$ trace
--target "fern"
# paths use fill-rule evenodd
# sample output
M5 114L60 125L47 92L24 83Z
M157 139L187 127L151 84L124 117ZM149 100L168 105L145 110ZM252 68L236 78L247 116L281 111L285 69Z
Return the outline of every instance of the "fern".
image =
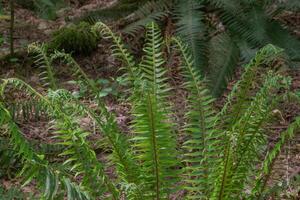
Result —
M98 38L96 36L91 30L91 26L87 23L86 22L82 22L77 25L73 24L71 24L56 31L52 34L52 38L49 42L49 48L52 49L63 50L66 52L76 54L86 55L90 55L97 47Z
M186 165L185 170L187 175L186 179L188 194L188 198L193 199L202 199L208 196L208 192L205 192L211 190L212 183L208 176L212 167L210 162L213 158L211 152L207 149L205 147L209 146L211 141L209 141L212 134L216 141L218 139L215 131L214 123L218 119L215 117L216 111L213 106L214 99L210 95L203 80L194 66L193 60L188 50L188 46L183 43L178 39L174 38L173 40L180 50L182 57L182 71L183 75L186 80L184 86L190 93L188 100L188 105L189 105L186 116L187 124L183 130L188 134L188 138L183 148L186 149L185 158Z
M177 25L176 31L177 35L181 37L185 43L187 43L191 49L191 52L194 58L195 62L195 67L203 70L206 66L207 62L206 54L207 56L207 45L204 41L208 39L206 36L207 29L204 22L204 17L205 19L204 13L200 11L203 6L200 1L194 0L187 1L179 1L175 8L175 13L174 13L176 21L176 27Z
M101 114L96 114L96 112L89 108L83 105L75 99L72 96L69 92L63 90L59 90L52 94L51 95L51 99L59 102L64 101L65 105L69 106L72 110L72 115L77 114L83 117L83 114L87 114L95 123L100 132L107 138L109 145L112 149L113 152L111 157L108 159L113 163L117 163L116 167L117 171L117 175L119 176L120 180L127 184L132 184L131 188L136 187L141 181L137 178L140 177L138 167L135 163L136 162L133 157L129 149L129 145L124 137L119 132L116 121L114 115L108 112L105 107L100 107ZM134 195L141 196L141 188L132 189L138 193Z
M2 102L0 105L0 114L1 118L0 123L1 127L7 124L7 129L9 133L11 142L14 146L15 151L21 156L25 163L24 167L21 174L26 175L25 182L24 184L26 184L32 180L35 177L39 179L45 187L45 191L42 195L47 199L52 199L57 194L58 190L59 183L68 188L68 198L73 198L85 200L85 199L89 199L88 195L81 191L77 186L72 183L65 177L60 177L56 174L59 173L57 169L53 170L45 160L43 160L44 156L35 152L27 141L23 136L21 132L17 126L13 121L8 111L3 107Z
M195 62L195 67L199 67L202 72L209 75L208 79L213 82L217 83L212 86L212 94L216 96L220 95L227 85L227 81L232 78L234 69L238 66L238 62L246 57L245 62L248 62L248 54L270 43L271 44L284 48L293 61L293 67L299 61L299 57L297 53L300 45L299 41L293 36L279 23L274 19L274 15L280 11L292 8L296 10L300 7L293 1L261 1L253 0L249 1L227 0L221 0L203 1L191 0L186 1L178 0L165 0L163 1L149 1L144 4L142 2L138 9L123 19L129 23L123 30L123 33L138 37L140 32L145 29L146 25L152 21L159 23L167 23L171 28L170 32L175 32L186 43L190 46ZM226 50L229 45L229 51ZM269 11L274 9L274 12Z
M294 137L298 130L300 126L300 119L298 116L294 121L294 122L289 125L287 129L287 130L282 133L281 134L280 140L276 143L273 149L267 154L261 170L256 177L258 177L256 181L255 185L252 191L251 190L252 199L260 199L263 192L266 188L267 181L269 180L272 170L274 166L274 162L279 154L281 150L288 140L290 140Z
M282 56L283 50L272 45L268 45L258 51L255 56L245 67L245 71L242 75L241 79L236 83L232 89L231 93L228 95L227 100L225 104L219 114L225 116L225 115L230 116L229 120L237 120L242 115L243 111L247 107L250 100L249 97L251 94L251 89L253 89L252 83L258 78L259 72L259 67L265 65L270 65L272 61L276 60L276 58L280 58ZM229 110L229 106L232 108Z
M240 51L238 47L230 37L227 33L222 33L211 39L209 50L209 58L212 58L209 61L209 76L211 81L212 79L212 84L211 88L213 96L220 96L227 85L227 81L231 79L231 77L234 72L235 68L239 61Z
M40 45L36 43L34 43L28 46L28 48L29 53L31 53L35 54L34 56L34 60L35 64L43 71L39 74L40 79L43 83L43 86L46 87L48 86L53 89L57 89L57 85L56 81L55 76L52 65L52 58L49 58L47 54L47 46L44 44Z
M64 106L69 106L72 111L71 114L76 114L83 115L83 113L87 114L96 124L99 129L104 136L108 139L109 143L113 150L113 161L119 163L117 166L118 174L121 178L121 180L129 183L138 184L139 180L136 178L140 175L137 175L138 172L134 170L136 167L130 151L127 150L128 146L124 138L119 132L117 127L116 120L113 114L109 113L102 101L99 97L99 93L94 81L90 79L71 56L71 55L57 51L55 51L51 58L56 59L62 58L72 69L74 71L73 75L84 82L88 88L90 88L95 97L100 109L100 114L95 114L97 113L83 105L72 97L69 93L61 90L49 94L51 99L60 102L64 101L65 102ZM103 123L103 117L106 120ZM65 108L62 109L66 110Z
M261 129L266 122L270 119L272 105L270 96L268 96L274 88L279 90L281 86L280 81L280 77L272 76L267 78L264 84L240 119L234 124L227 134L228 139L224 157L224 166L220 166L222 173L221 183L220 189L216 186L215 191L219 197L223 196L226 198L235 198L234 194L238 194L241 190L245 189L244 186L246 178L255 167L255 160L259 154L259 150L264 143L264 136ZM229 183L229 187L225 185ZM230 192L230 194L225 194Z
M174 182L177 172L172 170L173 167L176 167L178 162L176 156L176 143L173 136L171 126L172 125L168 117L171 115L166 101L168 89L164 75L167 72L162 68L162 64L164 63L161 50L163 40L157 27L154 23L150 23L147 29L146 43L143 49L145 54L140 65L141 71L142 82L140 90L143 90L143 96L138 100L134 101L133 110L133 114L135 117L132 123L132 129L136 136L132 139L136 154L142 165L142 176L148 192L150 197L158 199L163 198L167 198L168 191Z
M129 20L134 21L123 29L122 32L129 35L136 36L138 32L143 31L145 27L145 25L153 21L161 21L165 19L168 15L168 10L170 6L170 2L167 0L163 0L165 1L151 1L147 2L136 11L126 18L135 18Z
M185 125L177 130L173 120L172 105L169 101L172 88L168 83L167 70L164 66L165 55L162 50L166 45L156 24L151 22L146 28L146 40L143 50L143 55L140 63L136 64L133 57L124 46L119 38L105 24L97 23L93 29L114 42L112 47L114 55L123 61L126 76L130 82L131 96L128 100L132 104L131 117L130 136L123 135L118 128L114 114L108 111L104 103L97 95L97 90L92 81L69 55L58 51L49 56L53 59L62 59L70 66L74 66L74 76L82 80L91 90L99 107L95 110L87 107L65 90L50 90L46 97L19 79L4 79L0 87L0 95L5 98L8 87L21 90L34 101L41 105L45 113L52 119L51 123L56 145L60 146L60 155L64 162L53 164L46 160L44 154L35 152L28 141L24 138L9 112L1 102L0 107L0 127L8 131L11 142L17 155L22 158L23 170L20 174L25 178L25 185L35 178L43 190L43 198L48 199L57 198L66 191L71 199L105 198L120 199L169 199L180 190L185 191L182 195L188 199L253 199L260 198L265 190L276 159L285 142L293 137L299 129L299 117L292 122L287 130L283 132L278 142L272 150L267 151L267 138L268 130L266 125L272 118L272 110L276 108L282 96L289 95L290 78L279 75L267 67L262 70L262 66L271 66L282 57L282 49L269 45L263 47L246 67L241 79L236 83L223 108L219 112L214 106L214 99L207 88L207 82L200 74L194 63L193 56L188 45L178 38L171 38L172 47L180 56L180 71L185 83L181 86L188 92L186 103ZM103 135L107 143L109 157L108 162L98 160L89 140L90 133L82 129L77 120L83 117L88 117L95 123L97 132ZM104 170L109 166L115 166L115 178L110 178ZM184 133L183 142L177 143L176 131ZM80 185L70 182L74 178L80 181ZM262 162L262 170L256 168Z
M64 156L69 156L68 160L65 163L67 164L71 162L78 161L74 165L70 170L75 171L79 174L85 173L83 180L83 184L89 188L94 188L98 186L99 190L93 192L97 193L98 195L104 192L102 187L104 183L105 188L111 192L115 197L117 194L116 188L113 185L105 175L103 166L97 159L94 151L90 149L89 144L85 142L85 137L89 134L86 132L81 130L78 124L76 124L71 116L66 115L61 109L59 104L52 103L48 99L44 97L27 84L22 81L15 79L7 79L4 84L5 86L8 84L12 85L21 90L25 90L27 94L31 95L35 99L40 101L40 104L44 105L47 109L48 113L55 118L54 124L56 129L57 138L61 140L60 144L67 147L61 155ZM88 158L89 162L83 161Z
M137 77L139 69L137 67L133 57L130 53L128 49L126 49L120 37L114 34L108 26L101 22L99 22L94 25L93 30L101 35L103 38L112 40L113 44L111 48L113 55L124 63L124 65L123 69L125 69L126 75L127 80L133 85L136 80L138 79Z

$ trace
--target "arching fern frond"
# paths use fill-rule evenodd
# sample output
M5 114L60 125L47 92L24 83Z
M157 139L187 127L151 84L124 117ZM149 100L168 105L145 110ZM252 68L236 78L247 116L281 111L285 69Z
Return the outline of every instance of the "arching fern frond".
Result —
M180 36L185 43L189 45L189 48L191 48L191 52L194 59L194 63L195 67L200 69L204 71L207 63L207 43L206 45L207 38L206 34L207 28L204 22L205 17L201 9L204 5L201 4L201 1L195 0L189 0L187 1L180 1L175 5L174 10L174 16L176 27L176 35Z
M297 53L294 53L299 51L300 42L286 30L267 13L266 9L260 3L256 2L251 6L244 6L238 13L234 13L226 10L222 10L220 16L221 20L228 29L229 32L240 40L245 41L253 48L257 47L261 47L268 44L272 44L287 50L286 53L293 59L299 61L299 57Z
M136 37L139 32L143 31L147 24L151 22L155 22L162 21L168 16L168 11L171 5L169 0L165 0L161 1L150 1L146 3L142 6L136 11L126 18L134 18L129 20L134 21L123 29L122 32Z
M89 133L82 130L77 122L70 116L64 113L62 109L61 104L57 104L57 102L52 102L48 99L36 91L30 86L24 82L18 79L5 79L3 85L5 86L10 85L20 90L24 91L34 99L39 101L40 104L47 108L47 113L55 119L53 122L56 136L60 141L59 144L65 146L66 148L62 154L61 152L61 156L67 156L68 158L64 165L70 166L70 170L83 175L82 185L89 191L94 195L100 195L107 191L108 189L115 199L118 195L118 191L113 184L104 173L104 168L101 162L99 162L94 151L93 151L88 143L85 139ZM96 187L99 190L95 190Z
M32 43L34 44L29 45L28 48L28 52L34 54L34 61L37 66L41 69L41 73L39 74L40 78L40 79L45 87L49 87L53 89L57 89L57 82L55 78L54 72L52 64L52 60L47 54L47 46L44 44Z
M120 37L114 34L108 26L101 22L99 22L94 25L92 29L97 33L100 33L101 37L102 37L106 39L112 40L113 44L111 47L112 52L114 56L122 62L124 63L124 66L126 74L127 79L133 84L137 79L138 69L136 68L136 64L133 57L123 43Z
M258 75L259 67L263 65L267 65L271 63L279 57L283 52L283 50L279 48L272 45L267 45L261 49L257 52L255 56L245 67L245 71L242 75L241 79L235 84L227 98L227 100L221 111L219 115L223 116L227 115L227 119L229 114L229 113L233 113L229 119L236 121L241 117L244 110L248 107L248 102L252 100L249 98L250 92L253 88L253 82L257 80ZM228 120L223 119L226 121Z
M68 187L68 198L74 198L82 200L89 200L89 197L86 193L82 192L80 188L73 183L71 183L69 179L63 176L57 169L53 169L49 166L48 162L43 159L46 156L36 153L22 134L18 127L14 122L11 117L9 112L5 109L2 103L0 103L0 127L6 127L9 134L9 137L13 145L15 150L24 162L24 167L21 173L25 176L25 184L29 183L33 178L37 178L40 185L42 185L45 190L42 196L46 199L51 199L55 198L58 193L59 185L60 183L64 187ZM68 182L65 181L68 180Z
M209 52L209 75L211 82L211 88L213 96L220 96L226 87L228 80L230 80L238 64L239 59L240 55L240 51L238 47L232 39L227 33L221 33L211 39L210 43Z
M269 73L266 77L262 87L256 95L243 113L240 119L233 124L231 126L224 138L226 145L223 163L219 166L221 171L220 173L222 178L219 179L220 183L214 190L214 195L224 198L237 198L239 193L245 189L247 179L255 169L257 163L260 161L258 155L260 155L263 147L267 144L265 139L266 135L263 128L270 119L272 114L272 109L274 109L274 100L278 91L285 86L286 81L281 76L277 76L271 73Z
M106 110L104 106L100 108L101 114L96 114L93 110L82 104L76 99L72 96L70 92L63 90L57 90L51 94L50 98L58 102L64 102L64 104L70 106L73 113L83 113L88 115L95 123L100 132L108 139L109 145L112 149L113 153L109 158L112 164L116 163L117 174L121 181L127 184L132 184L131 188L132 187L137 187L140 183L140 179L139 181L140 174L138 165L136 164L136 160L134 159L128 143L124 136L120 132L117 126L117 123L114 115ZM141 198L141 194L142 188L135 188L135 191L130 191L136 193L135 196Z
M272 170L274 169L274 163L282 149L285 144L295 136L295 134L299 132L300 126L300 117L297 117L287 128L287 129L280 134L280 138L271 151L269 151L264 160L264 162L261 169L257 175L255 176L257 177L256 182L250 194L252 199L261 199L262 194L266 188L267 187L267 183L270 178Z

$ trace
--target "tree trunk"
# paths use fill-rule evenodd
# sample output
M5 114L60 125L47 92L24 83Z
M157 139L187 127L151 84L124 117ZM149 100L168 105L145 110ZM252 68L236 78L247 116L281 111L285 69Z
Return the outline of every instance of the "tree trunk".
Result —
M14 0L10 0L10 13L11 17L10 22L10 53L12 57L14 54Z

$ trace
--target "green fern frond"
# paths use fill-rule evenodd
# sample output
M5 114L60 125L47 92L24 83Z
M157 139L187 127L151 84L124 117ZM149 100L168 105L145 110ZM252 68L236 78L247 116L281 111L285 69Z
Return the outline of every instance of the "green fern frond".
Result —
M242 75L241 79L235 84L227 98L227 100L220 113L218 114L225 116L232 112L232 117L228 118L235 121L239 119L242 115L244 110L248 107L248 103L251 99L249 100L250 92L253 88L253 82L257 79L258 75L259 67L263 65L267 65L276 59L282 54L283 50L279 48L272 45L267 45L261 49L257 52L255 56L245 67L245 71ZM229 107L231 107L230 109L229 111Z
M164 76L167 70L163 68L164 61L162 49L163 42L164 42L160 31L155 23L151 22L147 27L146 37L146 41L143 50L145 54L142 58L142 60L139 66L141 73L142 81L146 82L145 83L145 89L155 95L158 95L158 97L164 93L166 93L168 88L166 83L166 79Z
M280 134L280 138L278 142L275 145L272 150L269 151L264 160L261 171L256 175L257 179L255 184L251 192L251 199L261 199L262 194L266 188L267 181L268 181L271 175L271 173L274 167L274 163L286 142L292 139L295 135L295 134L299 132L300 126L300 118L298 117L287 127L286 131L285 131Z
M47 45L43 44L34 43L28 46L28 52L31 53L35 54L34 57L34 61L36 65L40 68L42 72L39 74L40 78L40 80L45 84L42 84L46 87L49 87L53 89L57 89L57 83L52 65L52 61L47 54Z
M96 33L100 33L101 37L105 38L106 39L112 40L113 44L111 47L112 52L114 56L122 62L124 63L124 66L126 74L127 79L133 84L137 79L138 70L136 66L136 64L133 57L130 53L128 49L126 49L120 37L114 34L108 26L101 22L97 22L93 27L93 29Z
M146 188L146 195L153 199L167 198L170 193L170 189L174 187L174 182L179 171L173 169L178 165L176 149L176 141L172 132L172 123L169 118L170 114L169 107L166 102L167 95L169 88L166 82L165 74L166 70L162 67L163 61L161 47L162 49L162 40L160 32L156 24L150 23L147 28L147 32L146 43L143 50L144 50L145 54L140 65L142 73L142 83L140 89L142 92L139 99L134 98L133 113L134 118L132 122L132 130L135 135L132 140L136 156L142 166L142 178Z
M267 34L268 32L268 42L273 44L279 47L284 49L286 53L289 57L291 61L300 62L300 58L299 54L300 48L300 43L299 39L293 36L277 22L273 21L269 23L268 22L266 29Z
M135 18L130 20L135 21L131 23L122 30L123 33L128 34L133 36L137 36L138 33L144 30L144 29L150 22L154 22L163 21L168 15L168 11L171 5L169 0L165 0L161 1L150 1L146 3L142 6L136 11L126 18Z
M25 163L24 167L21 174L25 175L25 181L23 185L25 185L31 181L34 177L38 178L39 182L43 186L45 190L42 196L46 199L53 199L58 194L59 184L68 187L68 198L76 197L81 200L89 200L88 195L81 191L79 187L69 181L69 185L65 184L63 180L68 180L60 175L58 169L53 169L49 166L48 162L43 159L45 155L38 154L36 153L22 134L17 125L14 123L10 114L4 107L0 102L0 127L6 126L15 151L20 155Z
M271 44L278 46L287 50L287 54L293 58L299 61L299 57L297 53L299 49L300 42L286 30L277 22L272 19L272 15L270 17L266 10L263 6L256 2L251 6L243 6L243 8L240 12L236 13L226 11L220 12L222 13L220 16L221 20L228 29L231 34L236 36L240 40L245 41L253 48L257 47L261 47L270 43ZM291 44L290 46L286 44Z
M44 108L36 101L32 100L22 100L24 101L11 102L7 103L7 108L10 112L14 120L24 120L26 121L31 119L38 120L42 118L47 118L47 117L44 112Z
M59 145L64 145L66 148L62 154L60 155L69 157L65 163L67 166L71 166L70 170L74 171L78 174L84 174L82 183L92 194L97 195L103 194L107 189L117 200L118 191L113 184L104 173L104 168L102 164L98 160L94 151L90 147L90 146L85 140L89 133L80 129L80 127L77 122L75 122L72 116L65 114L61 107L61 105L56 102L52 102L36 91L30 86L24 82L18 79L4 79L4 86L11 85L20 90L25 91L28 95L32 96L32 99L39 100L41 105L47 108L47 113L55 119L53 122L56 136L60 141ZM88 162L85 162L87 158ZM99 190L95 190L96 187Z
M101 113L97 114L91 109L83 105L70 94L70 92L63 90L58 90L51 94L51 99L52 99L58 102L64 102L65 105L71 106L72 113L82 113L79 115L87 114L95 123L100 132L108 139L109 145L112 149L113 152L111 157L109 157L112 163L118 163L116 166L117 174L120 178L120 180L127 184L132 184L131 188L132 187L137 187L140 183L139 177L140 177L139 167L138 167L130 149L127 141L123 135L120 132L117 126L116 120L114 115L106 110L106 108L101 106L100 109ZM136 196L141 197L142 188L136 188L135 190Z
M238 64L239 59L240 55L240 50L230 36L226 33L222 33L212 38L210 42L209 53L209 76L212 83L211 88L213 96L220 96L226 87L228 80L230 80Z
M253 99L242 116L229 130L225 138L227 145L224 157L224 166L220 165L222 169L221 187L217 196L227 198L237 198L239 193L245 189L245 185L248 177L251 176L251 172L255 170L256 164L259 161L258 156L266 143L265 137L266 137L262 128L270 120L274 106L274 100L278 91L284 86L286 81L283 80L283 77L269 73L266 77L263 86ZM215 189L216 192L217 187Z
M241 9L241 4L246 1L242 0L240 1L238 0L213 0L211 1L207 1L211 4L220 9L223 9L227 11L234 12L234 13L239 11L240 7ZM254 0L249 0L249 2L253 1Z
M73 24L69 24L53 32L51 36L52 36L50 41L48 42L48 46L50 50L62 50L66 52L78 55L90 55L97 48L98 40L99 39L91 30L91 25L85 22L82 22L77 25Z
M224 11L220 16L221 19L224 24L232 34L232 35L236 35L241 38L242 38L242 40L246 41L253 47L259 46L260 47L266 44L267 44L266 35L265 25L270 21L267 20L269 20L263 8L259 6L254 6L250 8L252 9L247 9L245 8L237 14L235 13Z
M199 68L204 71L207 63L207 46L206 42L207 38L206 34L207 30L204 21L205 16L201 9L204 5L200 1L194 0L189 0L187 1L180 1L176 6L175 4L174 18L176 21L176 35L180 36L185 43L189 45L192 54L194 59L194 63L195 67Z
M209 194L213 186L213 180L209 180L210 169L213 169L212 163L213 157L213 152L209 151L208 146L212 145L212 141L216 146L219 139L216 133L216 128L213 124L217 121L216 116L216 112L213 106L214 99L210 95L204 79L201 79L199 72L194 66L193 59L189 51L188 46L183 43L179 39L173 38L174 42L180 51L182 59L182 72L183 76L186 80L184 86L190 93L188 99L188 106L186 116L187 123L184 128L184 130L188 137L183 147L187 151L184 155L184 162L186 163L185 170L186 176L185 180L188 193L187 197L190 199L205 199Z

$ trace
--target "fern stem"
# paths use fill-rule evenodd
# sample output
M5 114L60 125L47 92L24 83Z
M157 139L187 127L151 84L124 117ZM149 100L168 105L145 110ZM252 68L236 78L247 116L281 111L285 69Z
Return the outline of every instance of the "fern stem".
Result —
M225 157L226 157L224 168L223 175L222 174L221 184L220 191L218 197L219 200L222 200L223 198L224 193L225 189L225 187L227 179L227 174L229 163L230 151L229 142L227 145Z
M156 184L155 182L156 192L156 200L159 200L160 198L160 194L159 196L160 191L160 187L159 172L159 166L158 155L157 148L158 150L156 139L156 132L154 127L156 126L154 119L154 115L152 107L153 105L151 100L151 96L149 93L147 96L148 106L148 110L150 122L150 129L153 147L154 163L155 172L155 176Z

